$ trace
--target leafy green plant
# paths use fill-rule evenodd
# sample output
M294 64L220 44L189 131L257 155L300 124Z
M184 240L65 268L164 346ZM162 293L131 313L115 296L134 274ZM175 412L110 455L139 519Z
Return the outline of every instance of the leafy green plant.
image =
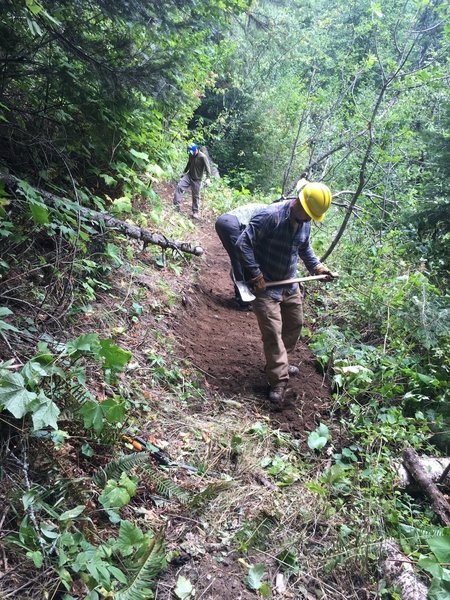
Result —
M266 582L261 581L266 574L265 571L265 566L262 564L256 564L250 568L248 573L246 577L246 584L249 589L253 590L258 591L263 598L269 598L271 595L271 590L270 585Z
M21 418L28 414L32 415L33 431L50 427L56 430L65 392L68 386L79 405L75 410L83 418L85 426L99 432L104 428L105 422L114 425L122 422L125 412L125 402L119 397L110 398L100 404L84 386L82 373L76 365L78 359L87 356L100 362L108 380L114 379L116 373L122 371L132 354L120 348L109 339L100 339L97 334L84 334L58 348L60 355L53 355L47 344L41 342L38 346L39 353L18 372L11 372L9 363L0 364L0 408L7 410L16 418ZM79 384L74 387L71 376L79 377Z
M331 438L328 427L324 424L322 422L317 429L313 431L309 434L307 442L309 447L314 450L319 450L323 448L329 442Z
M138 568L131 583L125 588L117 592L116 596L117 600L144 600L152 595L151 589L155 582L157 576L161 570L165 566L164 539L163 535L157 535L151 539L146 553L141 560L141 564Z
M267 457L263 459L260 464L266 471L270 475L276 479L278 487L283 487L291 485L300 478L300 473L296 466L292 465L287 458L281 456L277 456L273 458Z
M136 492L137 486L137 479L133 477L130 478L126 473L122 472L119 480L109 479L107 480L106 485L102 493L99 497L99 502L107 509L118 509L127 505Z

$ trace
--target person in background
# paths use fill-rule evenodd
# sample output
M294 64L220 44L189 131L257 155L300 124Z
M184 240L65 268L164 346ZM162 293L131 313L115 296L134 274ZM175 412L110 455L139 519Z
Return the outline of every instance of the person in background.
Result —
M321 222L330 206L332 195L330 189L325 184L301 180L297 185L297 194L295 198L269 205L252 217L249 223L237 240L235 247L245 272L249 274L256 298L253 302L253 310L256 316L261 334L266 362L266 374L269 385L269 399L277 404L283 400L290 375L297 375L299 371L298 367L289 364L288 356L294 351L300 335L303 319L302 297L297 283L266 288L266 282L278 281L297 277L297 265L299 256L311 274L326 274L330 280L333 276L332 272L316 256L310 244L311 220Z
M234 283L235 301L238 308L246 310L251 310L251 302L246 302L242 300L235 282L244 282L245 278L243 270L235 244L238 238L242 232L249 223L253 216L268 206L267 204L259 203L250 203L236 208L218 217L215 223L215 229L230 259L231 265L230 276Z
M181 196L190 186L192 195L192 218L198 220L200 217L200 194L203 175L206 170L207 176L205 181L206 185L210 185L211 169L208 159L204 153L200 152L197 145L193 143L188 146L188 152L189 156L188 161L182 176L177 185L173 200L175 210L180 211Z

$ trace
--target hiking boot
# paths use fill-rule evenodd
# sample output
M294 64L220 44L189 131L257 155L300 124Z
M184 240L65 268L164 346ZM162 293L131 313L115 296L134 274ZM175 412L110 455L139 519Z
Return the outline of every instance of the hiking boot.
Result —
M296 376L298 375L300 371L299 368L293 365L289 365L288 368L288 373L290 377Z
M284 398L287 386L287 382L282 382L270 387L269 394L269 399L271 402L280 403Z

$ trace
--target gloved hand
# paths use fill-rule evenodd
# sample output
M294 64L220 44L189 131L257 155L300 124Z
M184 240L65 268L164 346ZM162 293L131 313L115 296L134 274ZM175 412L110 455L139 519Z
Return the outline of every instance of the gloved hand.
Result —
M326 275L328 276L326 280L327 281L329 281L335 278L336 276L327 266L323 264L320 264L315 267L314 272L315 275Z
M255 295L262 293L266 290L266 282L263 275L260 273L259 275L251 279L252 288Z
M205 182L205 186L209 186L211 184L211 180L210 178L206 178L204 184Z

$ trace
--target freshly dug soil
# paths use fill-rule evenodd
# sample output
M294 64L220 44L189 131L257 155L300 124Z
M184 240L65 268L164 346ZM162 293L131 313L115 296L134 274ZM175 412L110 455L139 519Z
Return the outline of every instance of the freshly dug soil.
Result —
M284 403L281 407L272 405L267 398L268 387L264 372L264 358L260 334L256 318L251 311L238 310L234 298L233 286L230 276L230 265L228 256L214 230L214 223L209 219L204 219L198 223L198 237L206 255L198 261L199 270L197 283L185 292L183 307L179 311L173 326L183 353L205 376L209 386L224 395L237 401L257 403L260 411L270 415L272 425L299 437L304 437L304 431L314 429L328 411L331 397L328 383L316 368L314 357L305 342L301 340L289 363L300 367L300 374L290 380ZM315 282L309 285L320 286ZM185 202L186 210L189 202Z

